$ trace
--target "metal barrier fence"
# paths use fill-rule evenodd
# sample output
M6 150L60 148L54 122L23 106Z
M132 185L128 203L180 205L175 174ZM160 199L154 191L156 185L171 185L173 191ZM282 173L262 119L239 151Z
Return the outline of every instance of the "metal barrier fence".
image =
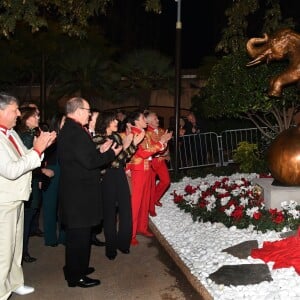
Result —
M248 128L244 129L224 130L219 136L217 133L211 132L197 134L185 135L179 138L179 151L178 155L179 159L178 165L179 169L185 169L206 166L211 166L213 165L219 167L228 165L229 163L233 163L233 151L237 149L239 142L246 141L250 143L258 144L261 140L261 132L256 128ZM171 155L175 152L174 145L174 140L170 144L171 159L169 163L169 169L172 170L174 165L174 155Z

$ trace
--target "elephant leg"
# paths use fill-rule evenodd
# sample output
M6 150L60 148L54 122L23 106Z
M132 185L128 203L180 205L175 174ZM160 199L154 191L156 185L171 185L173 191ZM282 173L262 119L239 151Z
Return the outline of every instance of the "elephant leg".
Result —
M269 96L280 97L282 94L282 90L284 86L289 85L293 83L295 83L300 80L300 72L296 70L287 70L287 71L272 79L270 83Z
M273 78L270 82L270 86L269 88L268 95L271 97L277 97L275 98L281 97L282 93L282 83L280 79L280 77L275 77L277 78Z

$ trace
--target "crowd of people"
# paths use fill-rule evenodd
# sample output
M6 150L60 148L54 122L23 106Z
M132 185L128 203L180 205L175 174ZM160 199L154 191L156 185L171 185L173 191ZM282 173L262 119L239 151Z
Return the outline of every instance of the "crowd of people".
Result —
M16 98L8 94L0 93L0 237L0 300L8 299L11 294L25 295L33 292L34 288L24 284L22 263L34 263L37 258L30 256L30 236L37 235L44 238L44 245L54 247L61 243L65 246L65 263L63 270L68 287L92 287L100 284L100 280L87 277L96 270L89 265L91 245L105 246L105 255L110 260L114 260L119 252L126 254L130 254L130 247L138 245L138 234L151 238L153 234L149 228L149 215L156 216L155 206L162 206L160 199L171 183L166 163L169 158L168 142L172 137L172 133L159 127L159 119L155 112L137 110L129 113L111 112L100 112L91 108L88 101L80 97L73 97L66 102L65 112L56 114L48 123L40 124L40 111L34 103L20 103ZM97 240L97 234L103 230L105 240L104 242ZM39 227L40 211L43 217L43 233Z
M44 244L53 248L62 243L65 247L65 263L63 270L68 287L88 288L101 284L100 280L87 277L96 270L89 265L92 245L105 246L105 255L110 260L114 260L119 252L130 255L130 247L139 245L138 234L150 238L154 236L149 227L149 216L156 216L155 208L163 204L159 201L170 185L170 178L166 162L171 159L168 145L173 133L160 127L158 115L154 112L137 110L128 113L120 112L102 112L91 108L88 101L80 97L69 98L65 106L65 113L56 113L48 123L40 123L40 111L35 103L20 103L15 97L0 92L0 262L0 300L7 300L12 293L26 295L34 292L34 288L24 284L22 263L34 263L37 258L30 256L30 236L36 235L44 238ZM198 135L203 129L193 113L188 113L186 122L182 117L179 126L179 135ZM257 255L263 258L274 252L273 244L264 249ZM96 235L103 230L105 241L98 240ZM39 225L40 211L43 217L43 233ZM189 154L190 158L201 150Z

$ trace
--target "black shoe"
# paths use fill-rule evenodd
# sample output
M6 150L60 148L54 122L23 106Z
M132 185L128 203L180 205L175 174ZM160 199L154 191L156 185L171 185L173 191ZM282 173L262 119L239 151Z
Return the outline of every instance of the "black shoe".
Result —
M95 268L93 267L88 267L87 271L86 271L85 275L88 275L94 272L95 270Z
M93 239L92 237L91 244L93 245L101 247L105 246L105 242L103 242L99 240L95 237Z
M118 248L118 250L124 254L129 254L130 252L130 250L128 249L124 249Z
M68 281L68 286L71 287L75 287L77 286L82 288L86 288L93 287L101 284L100 280L96 279L92 279L86 276L85 276L77 282L72 282Z
M106 253L106 257L110 260L114 260L116 258L117 254L116 250L114 253Z
M44 235L43 230L42 232L39 228L35 231L30 233L30 237L31 236L43 237Z
M37 259L33 257L32 258L29 254L25 254L24 256L23 254L22 261L23 261L27 263L31 263L36 261Z

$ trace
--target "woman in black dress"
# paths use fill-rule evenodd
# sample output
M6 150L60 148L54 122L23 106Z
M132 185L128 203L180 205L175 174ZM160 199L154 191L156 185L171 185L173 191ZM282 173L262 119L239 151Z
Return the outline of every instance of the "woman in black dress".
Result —
M131 133L127 134L123 133L121 134L117 133L118 127L118 121L114 112L105 112L98 118L96 126L96 134L93 138L94 142L99 146L107 139L112 139L118 145L122 145L123 149L113 162L106 166L102 171L102 179L101 186L102 190L103 212L103 223L106 247L106 256L112 261L117 255L117 249L123 253L128 254L129 252L132 229L131 203L129 187L125 171L125 165L136 150L136 146L144 138L142 135L133 137Z

